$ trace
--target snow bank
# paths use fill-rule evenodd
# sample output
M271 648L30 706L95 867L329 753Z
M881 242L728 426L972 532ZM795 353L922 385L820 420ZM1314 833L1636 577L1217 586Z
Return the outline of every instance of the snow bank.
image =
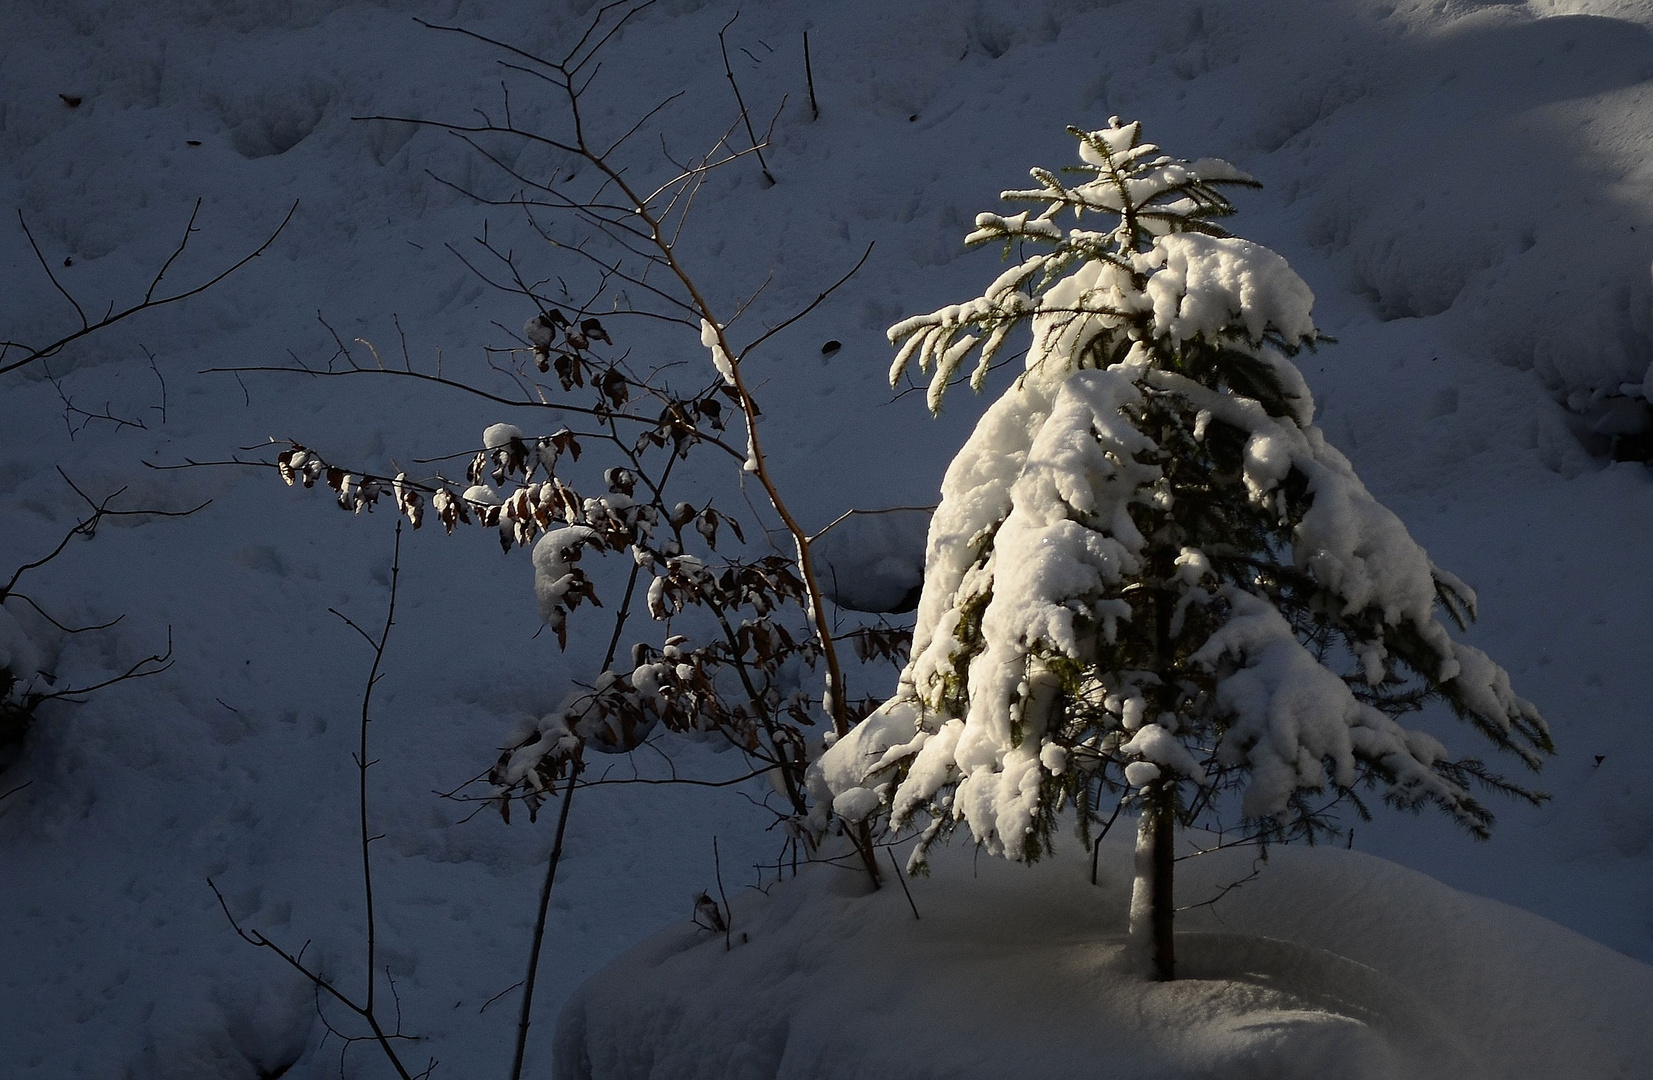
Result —
M1129 846L1104 843L1099 886L1090 886L1088 861L1073 852L1032 868L974 858L962 844L935 855L932 876L910 882L917 918L896 883L865 896L859 875L821 866L764 894L749 892L734 903L734 944L685 922L662 931L586 982L564 1009L556 1039L557 1080L851 1078L1156 1077L1407 1080L1519 1077L1525 1079L1636 1076L1653 1054L1645 1004L1653 998L1653 970L1519 909L1465 894L1381 859L1336 849L1276 849L1256 880L1183 917L1178 982L1156 985L1130 975L1123 957ZM1181 903L1198 902L1251 872L1251 857L1232 851L1184 864Z

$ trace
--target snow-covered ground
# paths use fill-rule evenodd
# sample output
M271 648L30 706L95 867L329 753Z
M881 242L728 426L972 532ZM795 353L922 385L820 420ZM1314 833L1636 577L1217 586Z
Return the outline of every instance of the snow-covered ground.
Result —
M199 230L165 280L190 285L255 248L299 205L268 253L207 294L87 337L44 367L0 376L0 572L49 552L85 508L56 469L96 498L125 487L120 506L204 510L184 519L111 519L20 588L66 623L126 617L114 631L60 641L15 598L4 609L36 635L60 679L96 683L173 640L171 670L49 711L1 786L0 845L0 1043L8 1076L252 1077L296 1059L287 1076L336 1076L342 1047L317 1022L307 987L233 935L204 879L212 877L237 915L359 986L363 929L351 754L371 651L328 607L371 627L383 616L392 536L388 514L349 517L252 469L150 470L287 437L376 468L470 450L498 408L397 380L201 374L203 368L327 361L337 332L443 370L485 380L483 351L532 314L462 265L485 227L551 276L576 273L505 210L481 208L429 174L469 186L492 182L469 149L443 133L355 115L463 118L501 110L504 79L519 126L553 125L558 103L482 44L414 21L463 26L529 51L560 52L586 11L507 0L29 0L8 6L0 39L0 204L20 210L55 275L93 315L140 298L200 197ZM1134 117L1172 153L1227 157L1267 185L1242 196L1235 229L1283 253L1317 293L1316 321L1340 341L1306 361L1324 428L1436 559L1478 588L1483 616L1469 640L1500 660L1551 722L1560 751L1540 781L1555 798L1540 811L1506 807L1493 843L1474 845L1443 820L1389 816L1357 827L1352 846L1535 914L1641 962L1653 961L1653 798L1638 771L1653 641L1653 485L1643 464L1607 462L1612 422L1639 419L1653 342L1653 3L1126 2L913 3L750 6L728 31L732 64L755 118L776 115L766 186L754 161L736 162L702 192L681 251L722 310L771 279L739 330L800 308L877 243L858 276L750 362L777 474L811 529L855 506L927 505L980 404L955 392L939 421L885 387L890 322L976 292L998 264L961 246L968 224L1035 165L1063 165L1073 153L1063 126ZM515 715L552 708L597 647L539 636L527 557L428 527L404 540L399 608L374 722L380 955L395 977L415 1062L441 1058L436 1076L504 1072L513 1031L519 979L551 822L510 824L435 797L486 768ZM713 887L712 836L732 888L780 848L745 790L612 786L581 797L555 895L529 1065L545 1074L552 1021L580 981ZM671 0L641 13L613 45L591 96L597 121L615 135L667 94L687 91L661 122L673 152L700 150L737 115L716 40L735 5ZM50 340L78 325L9 213L0 229L0 338ZM633 347L705 364L694 333L636 327ZM679 767L706 777L739 769L705 745L678 745ZM346 1075L381 1075L377 1051L358 1045L344 1053ZM801 44L807 29L820 118L811 119Z
M788 1080L875 1077L1198 1077L1204 1080L1305 1080L1331 1076L1374 1080L1627 1078L1644 1075L1653 1040L1645 1020L1653 970L1527 912L1458 892L1390 862L1327 847L1276 850L1260 877L1213 906L1181 915L1179 980L1152 984L1132 972L1124 943L1132 845L1116 837L1104 843L1096 887L1082 852L1024 869L955 846L938 857L929 877L867 897L863 881L839 868L822 868L766 896L750 892L733 905L732 950L721 935L685 923L669 927L632 950L575 994L558 1029L555 1063L560 1078L776 1077ZM1188 865L1179 883L1189 901L1203 901L1252 870L1251 854L1229 850Z

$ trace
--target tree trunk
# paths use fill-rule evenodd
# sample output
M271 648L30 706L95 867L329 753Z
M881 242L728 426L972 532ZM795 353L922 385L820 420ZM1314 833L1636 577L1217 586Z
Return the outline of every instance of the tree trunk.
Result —
M1135 875L1130 912L1129 947L1140 971L1157 981L1172 981L1175 977L1173 875L1174 871L1175 781L1166 779L1152 783L1144 791L1134 858Z
M1135 857L1135 872L1130 929L1141 958L1140 967L1157 982L1175 980L1173 925L1174 919L1173 883L1176 781L1163 773L1143 789L1143 806ZM1157 544L1153 559L1153 573L1159 584L1155 591L1156 670L1165 686L1175 685L1171 628L1175 602L1170 584L1177 574L1173 552L1179 549L1174 521L1169 519L1155 537ZM1139 914L1137 894L1144 893ZM1167 433L1162 429L1160 436L1162 444Z

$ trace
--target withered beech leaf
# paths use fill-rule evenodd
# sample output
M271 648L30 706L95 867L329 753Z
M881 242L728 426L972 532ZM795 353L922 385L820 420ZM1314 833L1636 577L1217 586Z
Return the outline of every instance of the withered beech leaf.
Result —
M565 351L559 353L555 361L555 366L558 377L564 391L569 392L576 386L585 386L584 361L573 353Z
M629 380L616 368L609 368L600 376L597 384L600 392L616 407L622 406L630 400Z

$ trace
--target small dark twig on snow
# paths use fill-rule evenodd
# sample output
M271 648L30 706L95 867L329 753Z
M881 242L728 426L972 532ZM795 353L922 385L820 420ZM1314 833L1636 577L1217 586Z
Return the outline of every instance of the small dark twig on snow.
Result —
M775 185L776 181L763 157L760 143L756 135L740 90L730 64L725 36L727 31L740 16L738 10L719 32L720 47L726 74L732 88L753 149L756 151L762 173L769 186Z

